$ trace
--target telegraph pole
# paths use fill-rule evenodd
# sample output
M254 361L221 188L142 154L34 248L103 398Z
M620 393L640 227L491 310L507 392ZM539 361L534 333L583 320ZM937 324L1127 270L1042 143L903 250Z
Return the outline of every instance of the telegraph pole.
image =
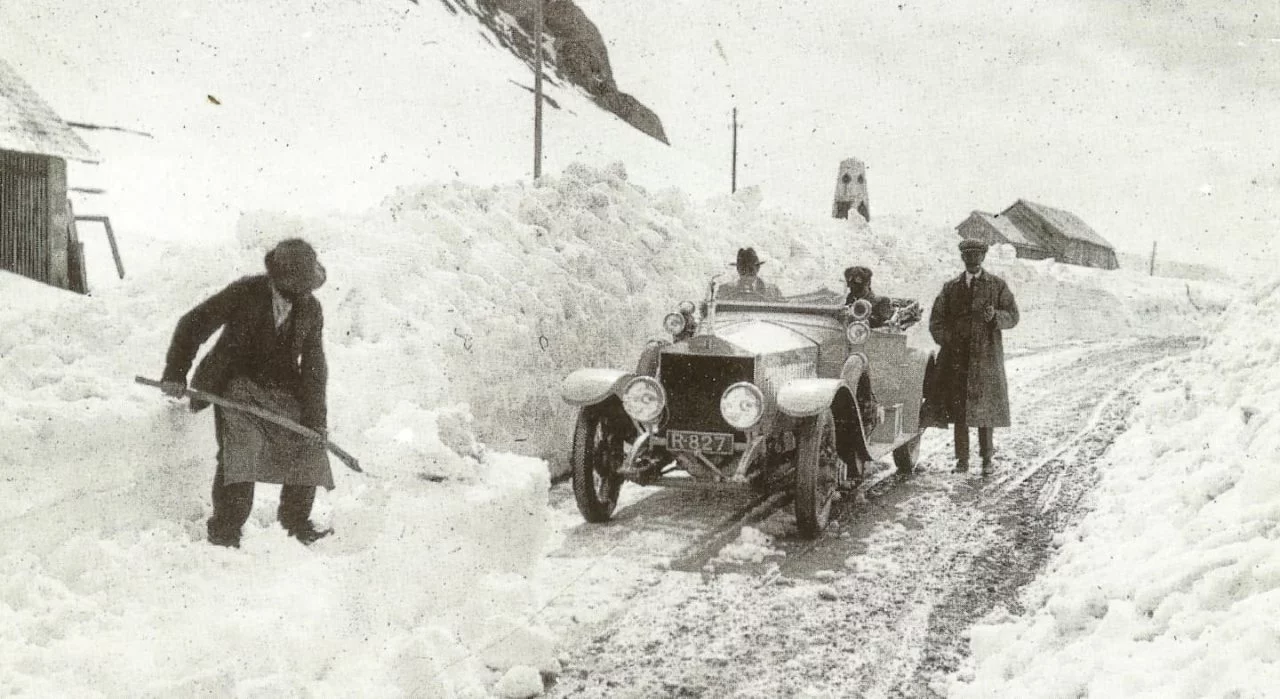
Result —
M738 131L737 110L735 106L732 111L732 153L731 176L731 193L736 193L737 146L737 135Z
M1157 241L1153 241L1153 244L1150 262L1149 272L1149 276L1154 276L1154 272L1156 256L1157 245Z
M543 0L534 0L535 38L535 80L534 93L535 97L534 114L534 153L533 176L535 181L541 178L542 162L542 110L543 46Z

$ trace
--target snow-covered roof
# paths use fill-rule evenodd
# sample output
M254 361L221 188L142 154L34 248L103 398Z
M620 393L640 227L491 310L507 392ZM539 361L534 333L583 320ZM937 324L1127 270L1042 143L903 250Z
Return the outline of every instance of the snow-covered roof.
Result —
M25 153L66 158L88 162L97 162L96 154L39 96L4 60L0 59L0 149Z
M976 210L972 212L972 216L986 223L1010 243L1016 245L1035 247L1044 247L1040 242L1032 240L1009 218L996 214Z
M1065 237L1091 243L1109 249L1115 249L1112 245L1098 234L1082 220L1070 212L1036 203L1020 198L1015 204L1020 203L1038 215Z

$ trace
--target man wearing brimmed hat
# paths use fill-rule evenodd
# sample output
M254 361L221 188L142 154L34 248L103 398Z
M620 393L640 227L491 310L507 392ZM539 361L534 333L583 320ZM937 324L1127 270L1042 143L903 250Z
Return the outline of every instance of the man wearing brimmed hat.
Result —
M863 266L855 266L844 269L844 275L845 283L849 290L844 303L848 306L859 300L866 300L871 306L871 312L867 320L869 327L874 328L882 327L893 314L893 305L889 298L876 295L872 290L871 286L872 270Z
M759 258L753 247L738 249L735 265L739 278L734 282L721 286L718 293L719 299L734 300L763 300L772 301L781 300L782 296L777 286L765 282L759 275L759 269L764 263Z
M327 368L322 340L323 316L321 306L312 293L325 282L326 274L313 247L301 238L282 241L265 256L266 274L240 278L181 317L167 353L162 387L169 395L182 396L188 373L200 346L221 327L220 339L195 370L191 386L240 403L256 406L295 421L319 433L327 433ZM307 545L332 532L317 530L309 519L317 486L335 487L325 448L253 415L216 406L215 429L218 442L217 468L212 487L213 514L207 525L209 541L217 545L239 547L242 527L251 513L255 482L280 483L282 487L277 518L289 534ZM208 405L192 399L192 410L201 410Z
M982 268L988 246L980 240L965 239L958 244L966 271L945 283L931 310L929 328L933 339L940 345L934 381L926 398L929 426L953 424L957 473L967 471L969 464L969 427L979 427L979 449L985 476L991 468L994 454L993 428L1010 426L1010 416L1001 331L1015 327L1019 321L1019 312L1013 295L1004 281Z

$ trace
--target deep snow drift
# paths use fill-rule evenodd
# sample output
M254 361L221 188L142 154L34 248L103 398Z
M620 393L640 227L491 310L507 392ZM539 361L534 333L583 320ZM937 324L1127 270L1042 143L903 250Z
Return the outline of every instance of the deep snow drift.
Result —
M1280 278L1238 301L1209 333L1207 346L1153 381L1143 394L1127 432L1121 435L1100 465L1101 486L1087 498L1093 509L1078 526L1059 537L1060 547L1045 574L1022 595L1028 610L1022 617L999 616L971 632L976 667L951 689L956 697L1272 697L1280 682L1280 533L1280 470Z
M675 191L651 194L628 183L622 169L574 167L536 187L448 185L402 189L369 214L306 219L260 213L241 219L237 244L220 248L171 243L147 275L83 298L0 273L4 296L24 300L1 311L0 394L3 517L0 682L37 693L184 694L195 692L340 695L412 693L474 695L494 686L499 670L556 670L552 641L536 619L541 592L525 579L548 537L546 463L484 447L489 436L518 452L563 451L570 412L555 394L561 376L581 364L626 365L674 302L699 292L709 273L723 271L737 244L755 242L783 291L811 289L854 261L874 267L880 292L925 297L954 269L954 239L943 232L796 219L757 209L747 196L700 205ZM133 374L159 374L172 325L184 310L237 276L260 271L262 254L276 239L301 233L318 245L330 278L319 294L327 312L332 438L361 458L371 476L353 475L335 464L338 489L319 498L316 517L340 532L309 551L286 539L272 518L276 488L263 487L241 551L216 550L201 541L213 447L209 413L193 416L132 382ZM1146 332L1185 332L1194 329L1201 307L1223 305L1232 293L1222 287L1020 261L997 249L989 266L1012 282L1026 315L1010 348ZM1053 310L1064 297L1077 305Z

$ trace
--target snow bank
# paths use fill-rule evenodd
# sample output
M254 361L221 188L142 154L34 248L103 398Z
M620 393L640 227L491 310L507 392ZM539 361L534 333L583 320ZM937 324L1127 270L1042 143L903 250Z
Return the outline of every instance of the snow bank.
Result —
M682 299L699 297L711 274L727 279L736 247L754 244L766 261L765 274L789 293L838 287L843 266L871 265L878 292L929 300L957 267L954 234L905 221L859 222L803 219L760 208L752 191L699 204L678 190L652 192L630 182L622 166L597 168L575 165L535 186L443 184L400 189L368 213L317 217L254 213L240 217L233 245L155 242L155 264L142 275L83 299L4 274L5 295L32 300L0 314L7 332L0 342L1 461L17 466L0 488L6 539L0 549L25 581L8 605L17 620L5 672L26 688L117 686L127 675L146 676L158 693L214 681L245 688L272 678L292 686L340 688L359 668L395 688L451 679L450 691L479 681L474 667L527 665L554 671L549 640L525 623L530 603L519 581L545 538L545 464L506 452L561 458L573 416L557 397L560 379L577 366L631 366L645 340L660 335L660 318ZM209 552L200 540L212 455L211 420L166 406L155 391L132 384L133 374L159 375L172 326L181 313L237 276L260 272L264 251L279 239L299 234L317 244L330 278L318 294L326 310L332 439L360 457L374 477L358 477L337 466L338 490L319 501L317 518L342 532L313 559L293 550L272 521L273 487L264 489L242 553ZM1024 308L1024 324L1008 334L1010 349L1143 333L1190 333L1231 291L1208 284L1163 284L1135 275L1020 261L997 248L989 267L1009 279ZM32 587L56 589L70 608L116 610L123 597L138 600L83 635L120 641L139 628L160 628L125 646L136 661L125 672L60 670L53 657L79 652L31 628L66 629L74 620L47 614L48 600L28 596ZM248 623L214 592L235 589L249 615L273 615L300 580L315 606L288 638L323 636L320 664L243 643ZM188 653L148 674L142 670L193 627L207 629ZM514 633L531 639L486 658L483 640ZM255 664L223 659L217 647L252 647ZM99 561L90 569L49 564L48 559ZM107 584L77 588L101 566ZM914 340L929 342L921 325Z
M273 518L279 488L262 486L240 551L217 550L203 541L214 446L209 413L196 415L131 382L133 373L157 375L175 315L207 291L188 281L224 270L194 262L163 277L88 299L0 272L0 297L24 299L0 311L0 416L0 460L5 472L0 498L0 694L140 696L244 695L249 696L481 696L500 671L521 665L557 672L552 639L532 623L535 595L526 578L549 534L546 510L547 467L539 460L488 450L474 437L466 408L402 400L366 414L346 413L343 434L367 434L360 457L370 476L356 476L335 463L336 491L319 496L314 518L339 532L309 549L286 537ZM375 376L414 339L403 337L346 344L348 356ZM430 366L399 366L401 377L430 372Z
M678 190L651 191L630 181L624 166L617 164L601 169L578 164L533 186L523 183L489 186L455 183L401 189L364 215L320 218L258 215L243 217L239 227L242 272L260 268L257 252L285 235L303 235L318 245L330 269L330 286L320 292L329 313L327 333L335 348L335 416L379 413L400 402L467 403L475 415L477 433L488 444L561 462L574 415L557 397L560 379L581 366L632 367L647 339L663 336L659 322L681 300L701 298L711 276L733 280L731 263L738 247L755 246L766 262L762 273L789 294L842 286L841 270L852 263L871 266L877 292L920 299L927 309L943 282L959 269L955 232L893 217L873 223L800 217L761 208L755 191L699 202ZM1006 334L1009 351L1143 334L1194 334L1226 304L1233 291L1217 284L1152 278L1126 271L1111 272L1016 259L1008 247L993 249L988 266L1010 282L1023 310L1023 324ZM431 367L401 376L382 368L368 371L348 348L407 335L416 340L397 344L389 366ZM924 323L913 331L914 341L932 346ZM211 286L229 272L200 281Z
M952 696L1131 697L1258 697L1272 695L1280 682L1280 631L1274 621L1280 614L1280 542L1280 480L1275 459L1280 450L1280 282L1279 278L1232 305L1204 348L1187 362L1152 380L1134 414L1132 427L1118 439L1102 465L1103 481L1090 498L1093 510L1078 526L1060 537L1060 548L1045 574L1025 592L1026 616L996 618L971 633L976 668L952 688Z

